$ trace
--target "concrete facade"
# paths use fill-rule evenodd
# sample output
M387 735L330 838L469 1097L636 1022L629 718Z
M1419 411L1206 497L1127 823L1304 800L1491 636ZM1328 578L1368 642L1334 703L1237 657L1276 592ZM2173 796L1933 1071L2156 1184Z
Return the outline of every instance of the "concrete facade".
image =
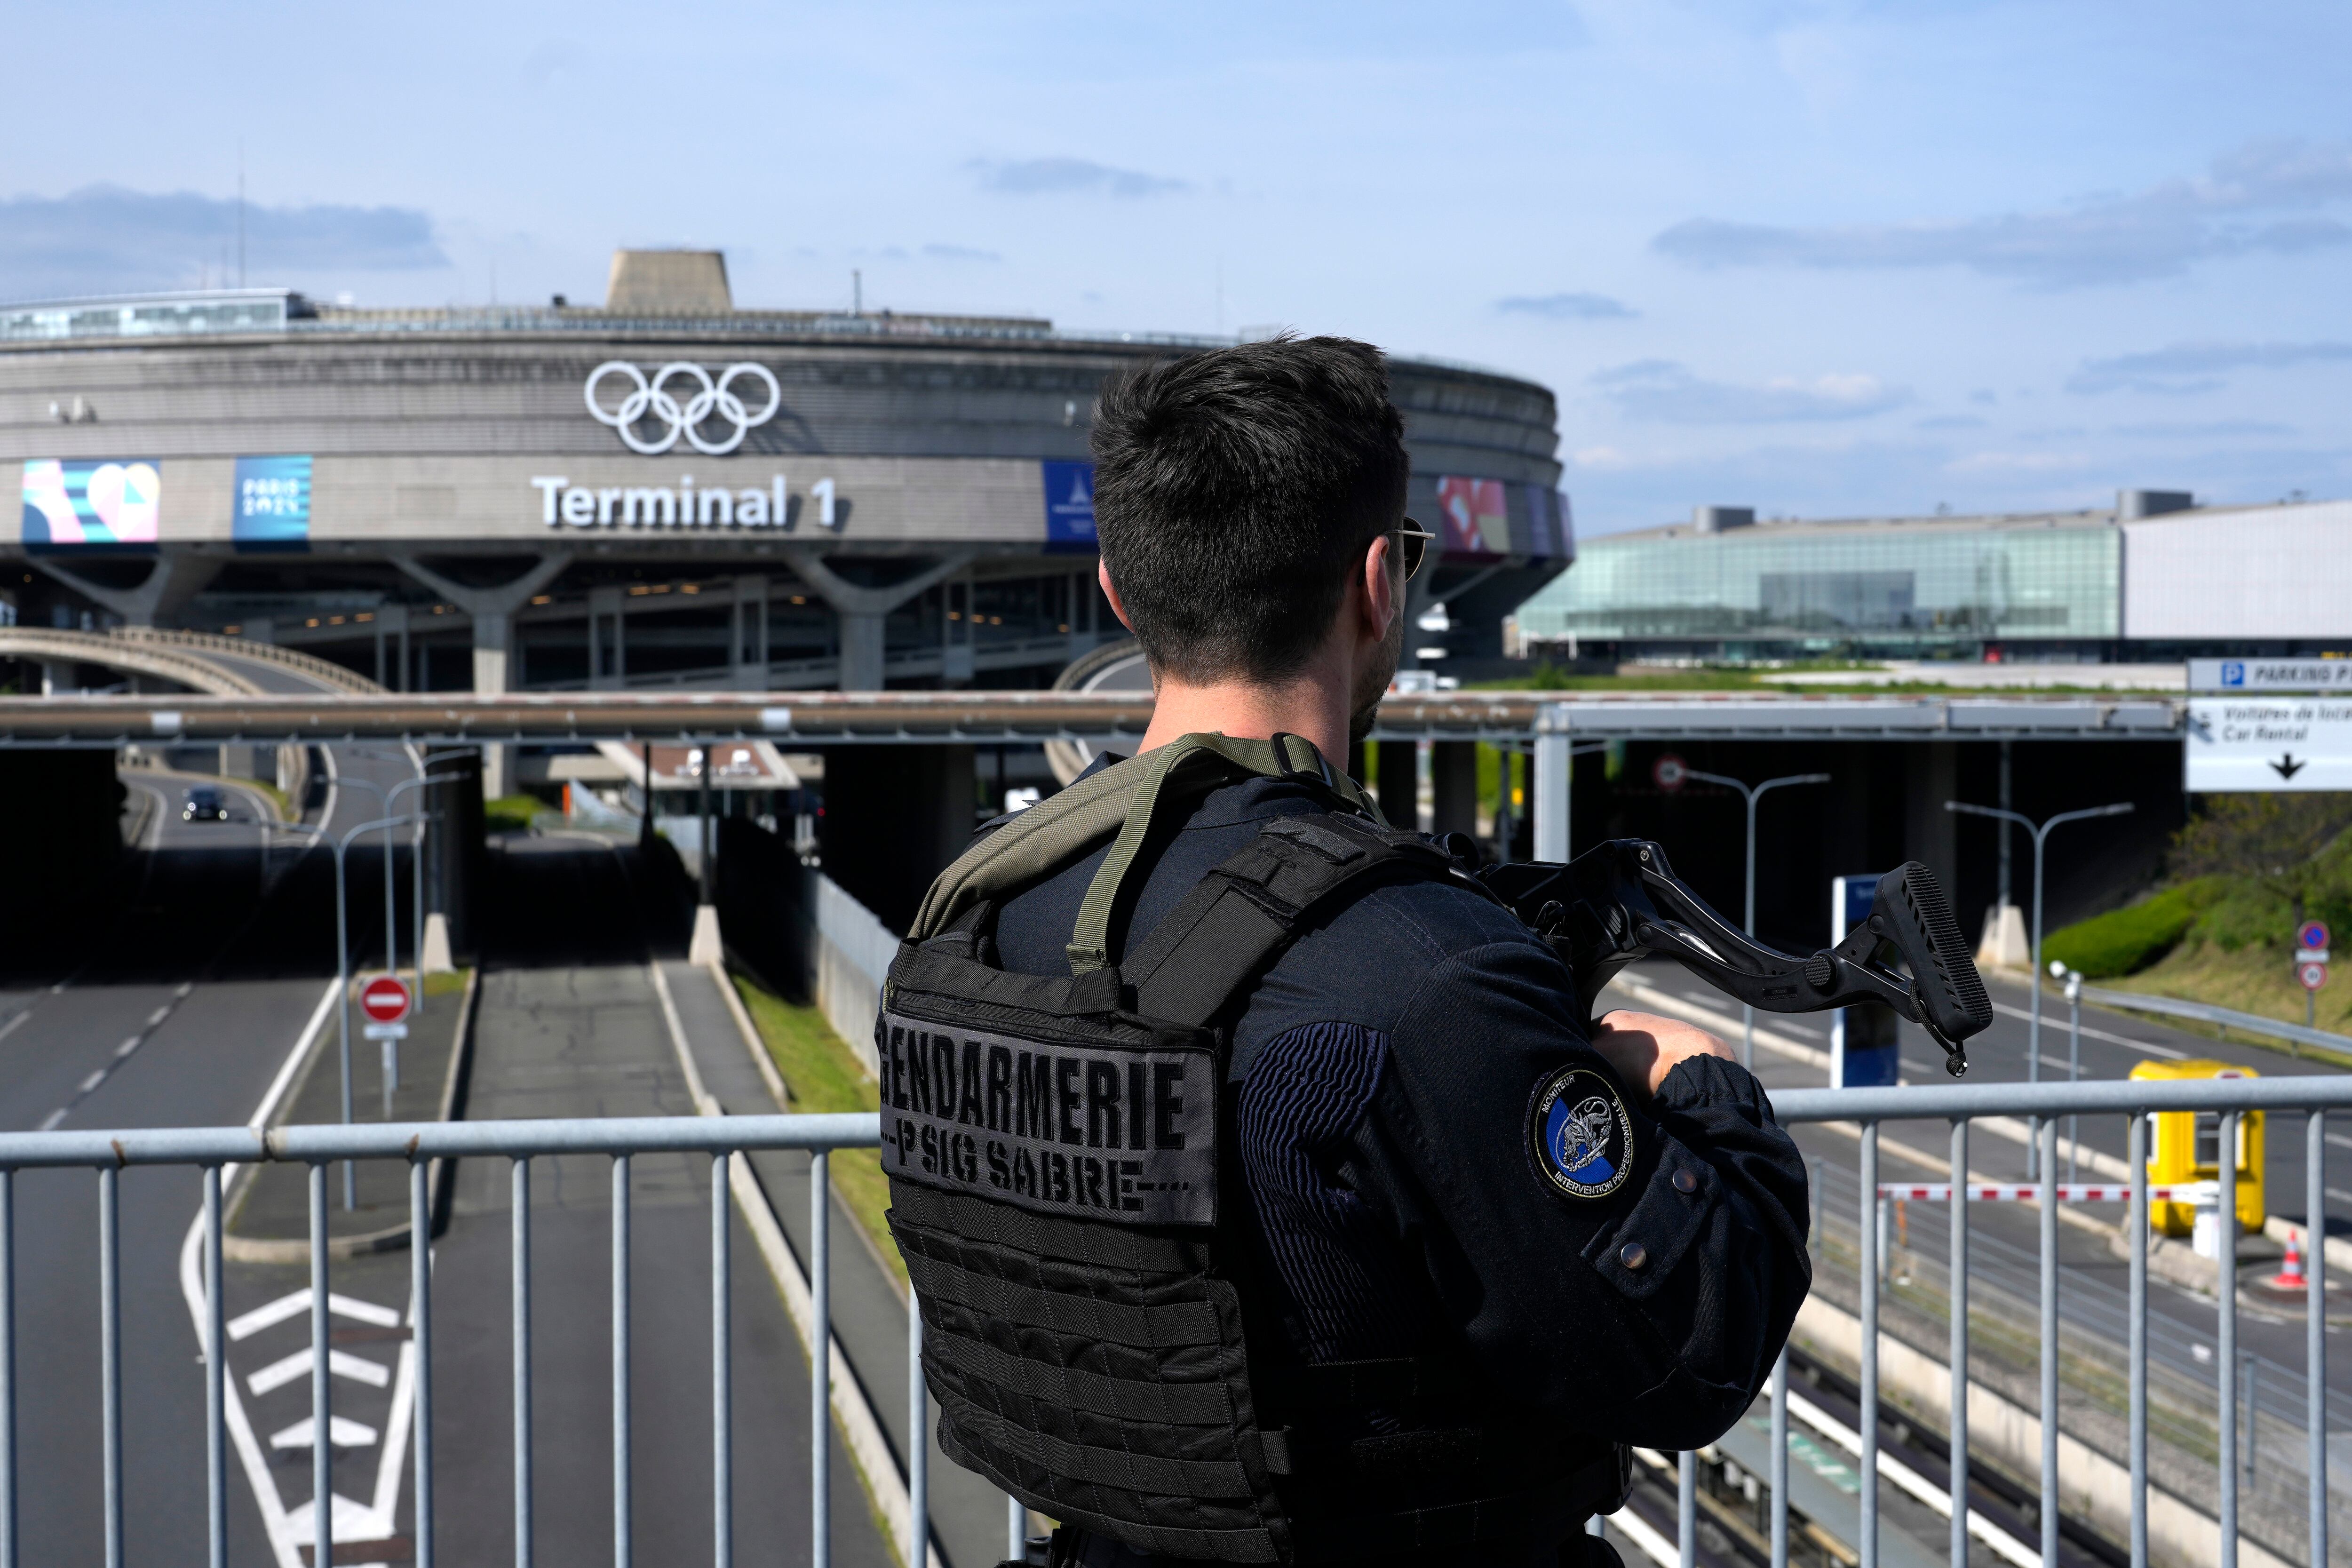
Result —
M146 465L158 489L150 532L131 544L58 546L35 506L0 514L0 582L29 625L159 624L303 647L398 689L670 686L877 689L887 685L1042 685L1072 658L1120 631L1093 587L1089 527L1049 526L1048 465L1086 462L1093 398L1116 368L1206 342L1062 337L1038 320L765 312L542 310L373 311L315 308L289 294L275 329L115 331L107 309L1 313L0 458L29 466ZM1566 564L1569 542L1550 392L1496 373L1400 359L1392 371L1415 461L1413 513L1437 529L1443 479L1485 513L1416 586L1415 615L1456 598L1454 628L1408 642L1475 656L1498 650L1500 614ZM307 532L266 549L236 535L239 458L307 458ZM623 426L624 397L648 384L683 409L700 387L724 390L690 429L652 398L650 415Z

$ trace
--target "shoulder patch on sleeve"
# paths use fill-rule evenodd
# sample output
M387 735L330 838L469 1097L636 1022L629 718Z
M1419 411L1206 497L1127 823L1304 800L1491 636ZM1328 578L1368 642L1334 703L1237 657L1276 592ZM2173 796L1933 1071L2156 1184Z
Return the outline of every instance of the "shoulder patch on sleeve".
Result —
M1539 1078L1531 1098L1528 1121L1530 1156L1538 1173L1562 1195L1577 1199L1600 1199L1614 1192L1628 1180L1634 1155L1631 1121L1615 1087L1601 1073L1584 1067L1567 1067Z

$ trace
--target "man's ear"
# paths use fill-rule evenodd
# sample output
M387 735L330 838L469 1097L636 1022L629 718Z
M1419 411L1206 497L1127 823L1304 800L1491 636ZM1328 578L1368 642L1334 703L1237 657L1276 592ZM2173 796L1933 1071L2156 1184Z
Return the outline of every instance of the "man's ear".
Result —
M1396 616L1402 613L1402 584L1393 567L1393 535L1384 534L1373 542L1365 553L1361 578L1364 634L1373 641L1384 640Z
M1097 579L1102 591L1119 622L1132 634L1133 624L1109 573L1107 562L1098 562Z

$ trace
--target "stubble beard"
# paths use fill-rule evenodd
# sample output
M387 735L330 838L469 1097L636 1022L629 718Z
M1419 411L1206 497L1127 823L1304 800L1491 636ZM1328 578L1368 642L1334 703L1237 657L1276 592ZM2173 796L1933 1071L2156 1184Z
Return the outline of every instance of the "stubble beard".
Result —
M1404 635L1404 614L1400 610L1381 644L1379 656L1360 673L1349 725L1349 738L1351 747L1365 741L1376 722L1379 704L1392 680L1400 663Z

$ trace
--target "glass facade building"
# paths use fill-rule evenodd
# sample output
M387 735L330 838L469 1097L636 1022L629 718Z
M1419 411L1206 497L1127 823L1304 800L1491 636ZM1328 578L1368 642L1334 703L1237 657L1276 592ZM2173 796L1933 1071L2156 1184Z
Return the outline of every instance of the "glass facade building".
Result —
M2105 642L2122 633L2122 531L2101 513L2058 518L1762 524L1707 531L1681 527L1584 540L1575 565L1518 610L1519 631L1527 639L1716 645L1766 642L1817 647L1851 646L1926 649L1994 641Z

